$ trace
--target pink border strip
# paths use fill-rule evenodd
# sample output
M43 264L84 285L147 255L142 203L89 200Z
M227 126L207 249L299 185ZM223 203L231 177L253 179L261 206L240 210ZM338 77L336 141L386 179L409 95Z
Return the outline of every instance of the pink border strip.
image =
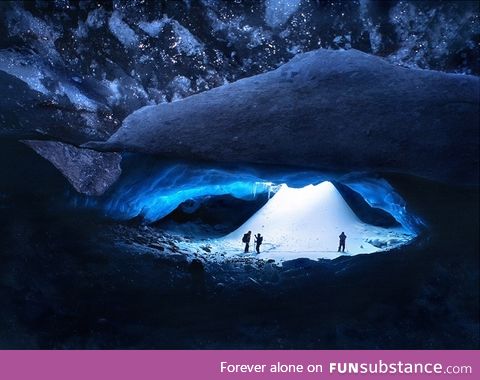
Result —
M480 351L354 351L350 350L340 351L257 351L248 350L244 351L0 351L0 379L11 380L84 380L109 379L122 380L197 379L202 380L235 379L351 379L355 378L372 379L394 378L403 379L432 379L436 378L453 379L480 379ZM444 366L471 366L472 374L449 375L445 374L402 374L389 375L383 374L329 374L329 363L357 362L362 363L379 363L380 359L383 363L440 363ZM322 365L323 369L322 373L280 373L270 373L268 369L263 373L220 373L220 365L222 361L232 364L265 364L267 368L278 362L286 364L302 364L306 370L308 364Z

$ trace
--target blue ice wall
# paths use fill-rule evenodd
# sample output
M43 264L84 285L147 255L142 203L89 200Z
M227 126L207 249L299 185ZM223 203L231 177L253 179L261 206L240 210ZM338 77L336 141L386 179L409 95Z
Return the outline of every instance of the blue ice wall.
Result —
M374 178L364 175L354 175L341 178L340 181L361 195L368 204L372 207L379 208L391 214L404 228L413 233L418 233L425 225L422 219L407 210L407 203L394 189L385 179L378 178Z
M84 207L102 210L108 216L118 219L130 219L140 215L148 222L154 222L164 217L174 210L182 203L191 199L197 199L205 196L228 195L242 199L253 199L259 194L275 191L275 184L287 183L291 186L302 187L313 182L318 183L327 178L323 174L311 172L276 171L272 169L251 168L234 166L227 167L213 166L207 164L176 162L161 162L138 155L130 155L123 160L123 173L119 181L107 193L100 197L91 197L74 194L72 204L76 207Z
M413 232L418 231L422 221L407 211L406 203L385 180L361 175L343 177L329 173L272 167L214 166L208 163L196 163L161 161L139 155L127 155L122 162L123 172L120 180L107 193L100 197L91 197L75 194L72 198L72 205L76 207L85 207L99 210L109 217L121 220L126 220L140 216L147 222L153 222L161 219L176 209L179 205L188 200L197 200L207 196L229 195L242 199L255 199L256 195L275 192L278 185L285 183L291 187L302 187L328 180L340 181L359 193L370 205L387 211L401 224Z

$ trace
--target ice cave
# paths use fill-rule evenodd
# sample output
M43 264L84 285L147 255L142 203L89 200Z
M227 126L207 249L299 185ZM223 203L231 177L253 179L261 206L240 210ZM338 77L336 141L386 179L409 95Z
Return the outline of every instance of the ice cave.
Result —
M77 209L85 208L94 210L114 220L126 221L134 219L148 225L158 225L168 220L170 228L175 224L175 230L182 231L183 226L188 225L187 229L198 241L180 243L183 248L212 261L244 256L241 239L246 230L265 235L262 254L250 256L258 260L273 259L279 263L296 258L333 259L343 254L337 252L338 236L342 231L348 234L347 255L387 251L408 243L425 229L424 221L406 208L406 203L385 180L362 174L333 175L311 170L296 171L290 168L227 166L182 162L158 162L151 158L137 155L125 156L123 177L103 196L83 196L70 191L69 201L71 206ZM214 205L224 196L250 204L243 219L236 216L241 206L223 199L225 211L217 216L215 226L207 220L218 212ZM183 223L172 223L177 213L183 213ZM210 247L208 253L200 248L206 245Z
M151 349L160 348L355 349L470 349L479 348L479 190L480 14L477 1L283 0L140 0L0 1L0 333L0 348ZM251 230L250 252L244 253L243 235ZM264 238L257 254L253 236L260 233ZM345 252L339 252L340 233L346 234Z

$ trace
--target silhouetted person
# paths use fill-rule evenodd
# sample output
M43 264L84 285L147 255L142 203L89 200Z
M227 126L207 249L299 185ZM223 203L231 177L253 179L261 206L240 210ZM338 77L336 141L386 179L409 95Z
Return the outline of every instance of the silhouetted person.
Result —
M251 238L251 231L248 231L248 233L244 234L242 240L243 243L245 243L245 248L244 252L247 253L249 252L249 245Z
M342 232L339 236L339 243L338 252L342 251L343 253L345 250L345 244L347 236L346 236L344 232Z
M255 234L255 236L256 251L259 255L260 251L260 247L263 242L263 238L259 232L256 236Z

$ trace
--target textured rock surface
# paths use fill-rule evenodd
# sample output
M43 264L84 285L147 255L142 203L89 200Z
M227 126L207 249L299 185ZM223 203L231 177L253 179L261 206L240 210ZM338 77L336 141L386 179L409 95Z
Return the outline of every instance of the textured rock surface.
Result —
M14 76L2 71L0 66L0 91L3 95L0 99L0 138L11 137L18 139L36 139L40 136L47 136L51 139L56 139L77 144L94 139L102 140L107 138L117 127L116 120L111 118L108 109L104 104L96 103L96 109L86 109L78 105L72 105L69 99L65 96L60 96L53 98L49 95L32 88L22 81ZM74 99L82 99L80 91L74 92L72 86L70 96ZM29 63L33 68L35 63ZM2 58L0 54L0 63Z
M101 195L117 180L121 173L120 163L121 161L121 155L114 153L102 153L91 150L79 148L68 144L51 141L45 141L25 140L24 143L30 147L37 153L52 163L56 168L60 170L78 192L88 195Z
M380 58L353 50L344 51L318 50L296 56L288 63L273 71L237 81L176 102L145 107L128 116L119 130L105 143L92 143L86 146L107 150L124 150L157 154L172 157L255 163L293 165L340 171L372 170L401 172L438 180L474 182L478 179L478 121L479 81L477 77L448 74L433 71L408 69L392 65Z

